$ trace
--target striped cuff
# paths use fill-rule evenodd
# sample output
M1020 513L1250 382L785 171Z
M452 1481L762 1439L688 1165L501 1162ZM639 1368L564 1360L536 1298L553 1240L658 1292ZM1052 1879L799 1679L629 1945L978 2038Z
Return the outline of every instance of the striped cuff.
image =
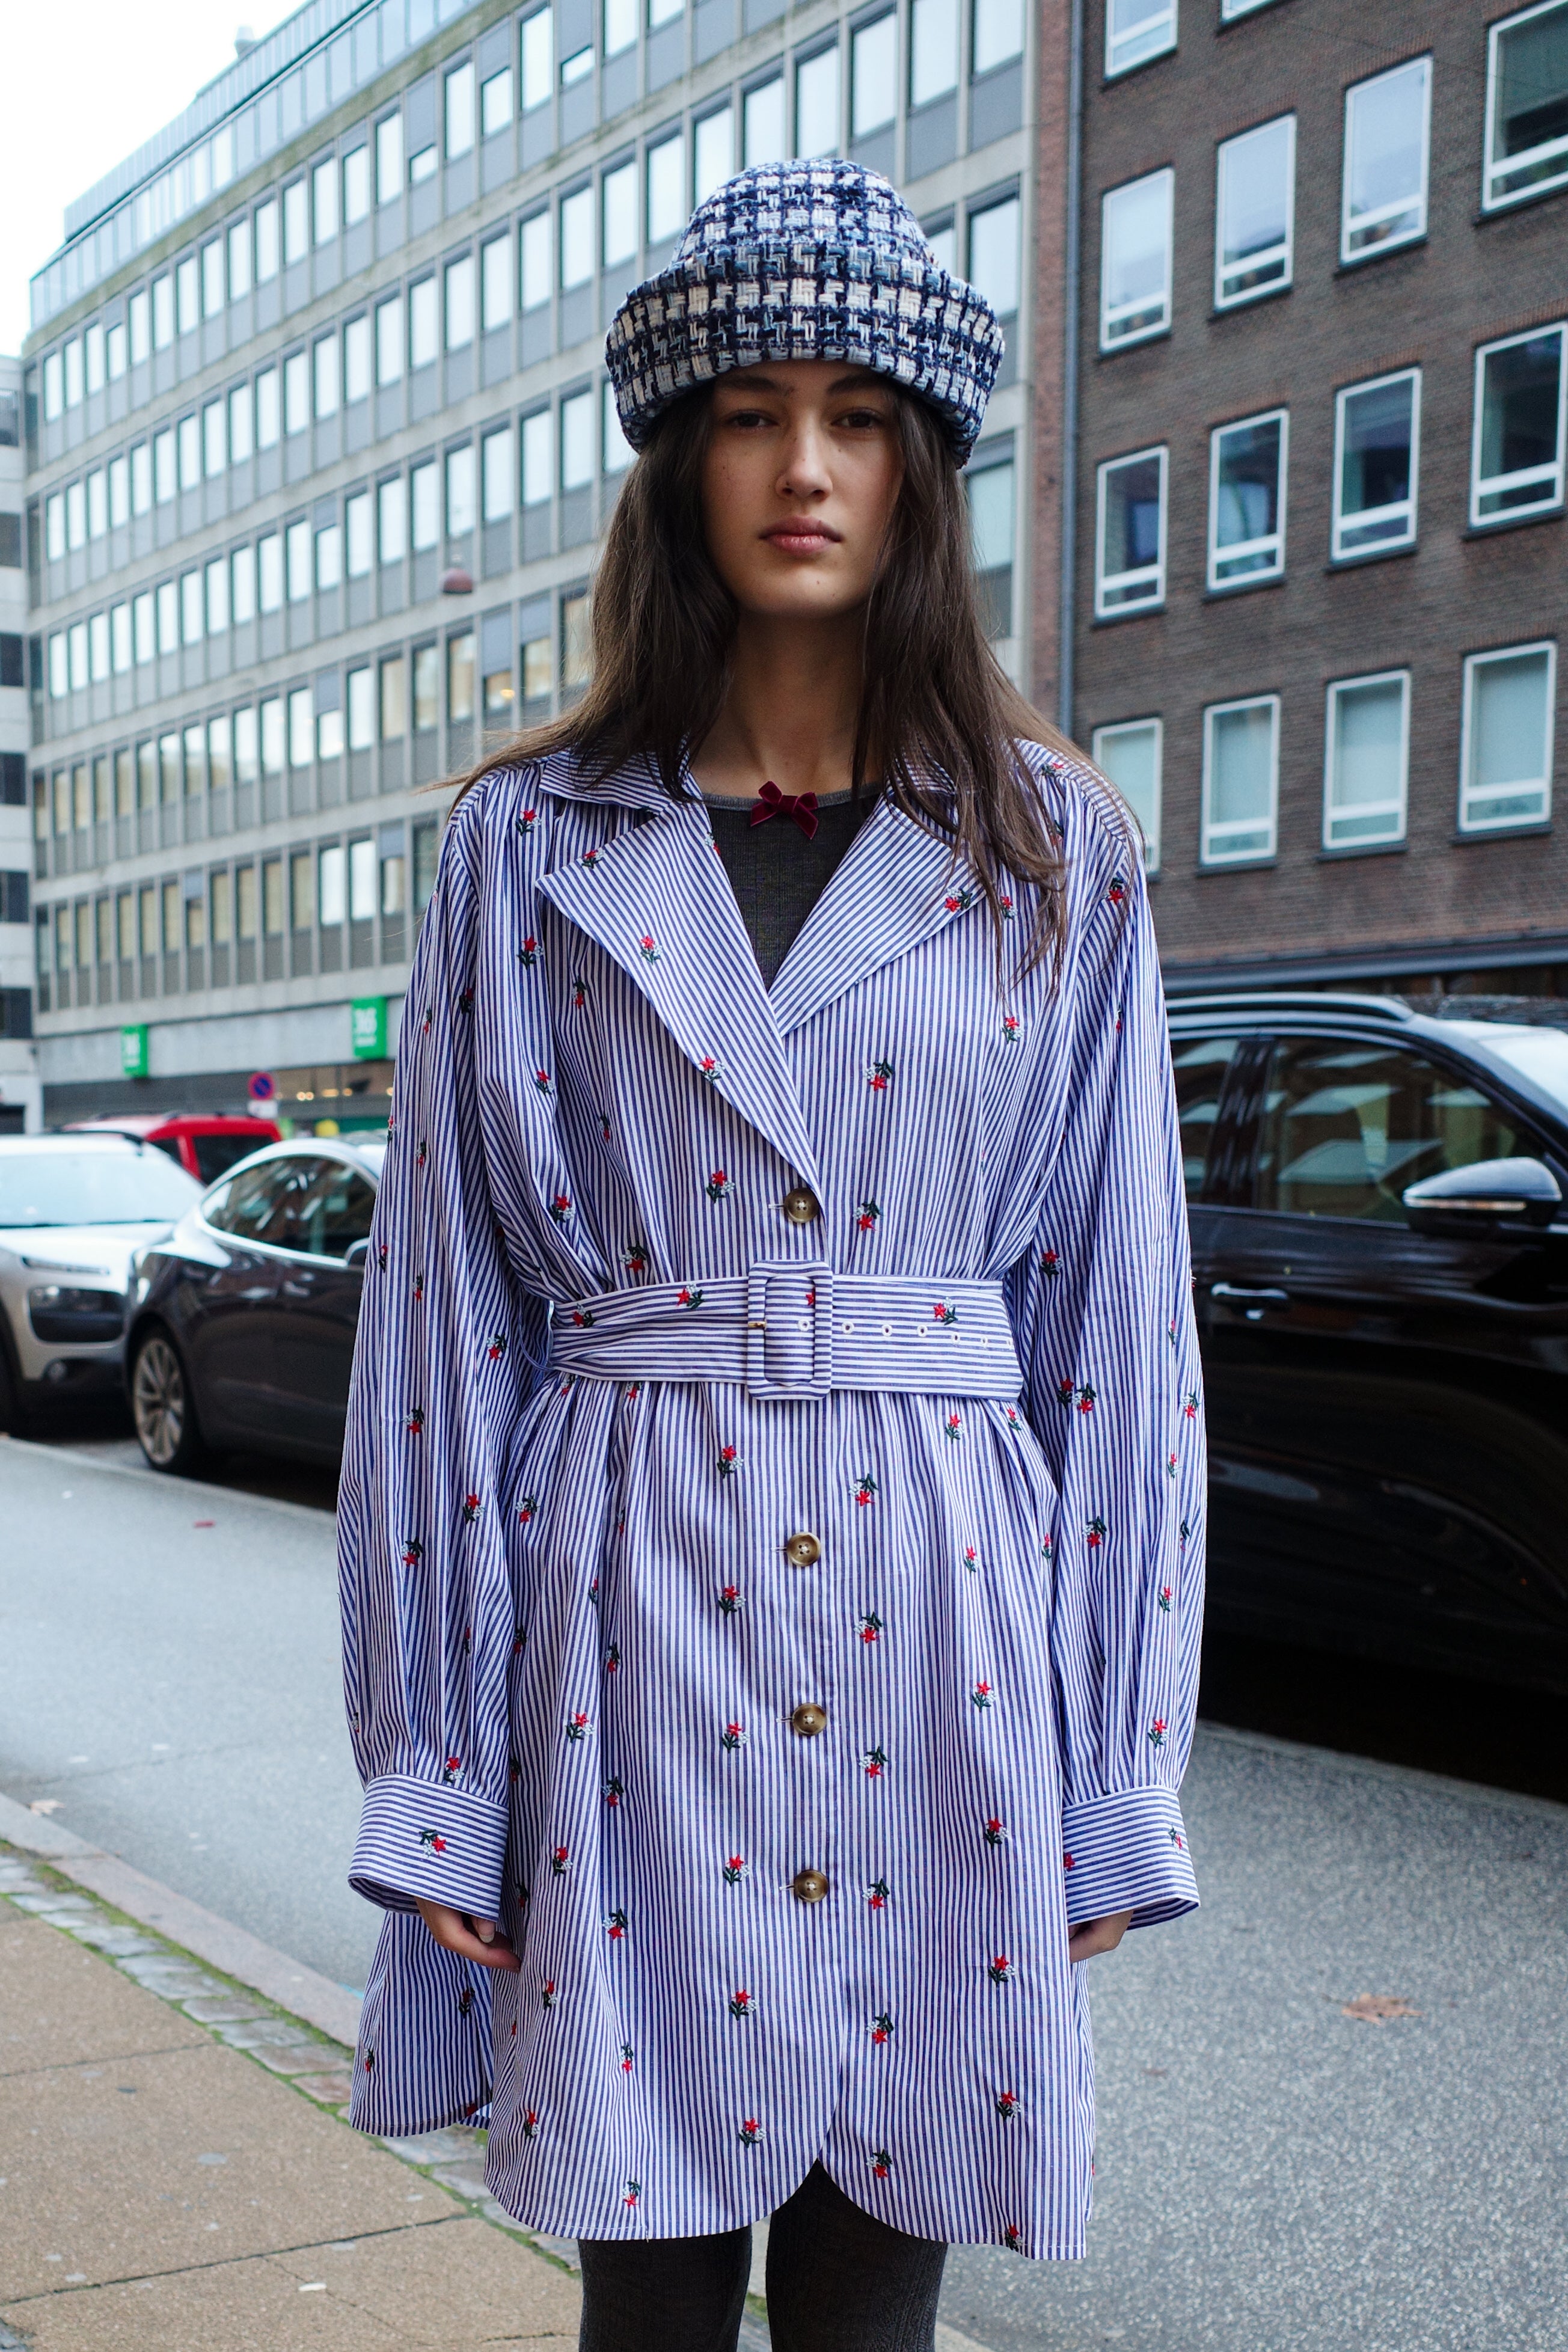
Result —
M1174 1790L1148 1785L1064 1806L1063 1813L1063 1860L1067 1917L1070 1927L1131 1910L1133 1928L1173 1919L1199 1906L1183 1815Z
M374 1778L365 1789L360 1828L348 1878L355 1891L385 1909L412 1911L417 1899L435 1901L492 1920L499 1916L508 1825L507 1808L473 1794L404 1774L390 1774Z

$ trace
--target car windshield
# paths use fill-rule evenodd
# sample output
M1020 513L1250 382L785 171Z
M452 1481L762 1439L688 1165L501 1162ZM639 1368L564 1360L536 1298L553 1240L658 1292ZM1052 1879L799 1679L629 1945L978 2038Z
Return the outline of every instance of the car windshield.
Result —
M199 1195L199 1187L186 1172L156 1150L59 1151L0 1150L0 1228L105 1225L178 1220Z
M1521 1074L1568 1112L1568 1031L1520 1025L1488 1024L1478 1031L1492 1053Z

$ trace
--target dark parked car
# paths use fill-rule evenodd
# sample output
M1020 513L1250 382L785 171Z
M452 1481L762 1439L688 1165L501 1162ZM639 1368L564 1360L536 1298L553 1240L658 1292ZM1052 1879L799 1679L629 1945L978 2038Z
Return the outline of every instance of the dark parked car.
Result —
M336 1465L342 1451L348 1387L371 1222L385 1141L312 1139L284 1143L253 1155L205 1193L164 1240L142 1251L133 1265L125 1356L129 1394L137 1433L148 1461L159 1470L188 1475L208 1451L273 1452Z
M1211 1466L1211 1620L1229 1628L1568 1695L1568 1033L1542 1027L1419 1017L1395 999L1278 993L1174 999L1171 1016L1206 1384Z

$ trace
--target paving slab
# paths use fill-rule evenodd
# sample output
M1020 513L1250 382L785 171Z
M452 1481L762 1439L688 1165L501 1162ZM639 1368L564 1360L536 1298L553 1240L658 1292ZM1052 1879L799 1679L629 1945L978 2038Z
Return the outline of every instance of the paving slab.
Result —
M36 1918L21 1918L14 1913L0 1920L0 2077L178 2048L210 2047L209 2037L174 2009L149 1998L120 1973ZM82 1998L71 1997L79 1982Z

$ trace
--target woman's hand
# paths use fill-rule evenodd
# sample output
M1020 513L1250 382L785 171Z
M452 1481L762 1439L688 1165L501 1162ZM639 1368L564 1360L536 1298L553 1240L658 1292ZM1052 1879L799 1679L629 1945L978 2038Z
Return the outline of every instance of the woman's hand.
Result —
M1116 1948L1131 1924L1132 1914L1129 1910L1083 1924L1069 1933L1068 1953L1069 1962L1075 1964Z
M494 1923L430 1901L417 1900L417 1908L434 1939L441 1946L474 1964L516 1972L521 1967L516 1953Z

